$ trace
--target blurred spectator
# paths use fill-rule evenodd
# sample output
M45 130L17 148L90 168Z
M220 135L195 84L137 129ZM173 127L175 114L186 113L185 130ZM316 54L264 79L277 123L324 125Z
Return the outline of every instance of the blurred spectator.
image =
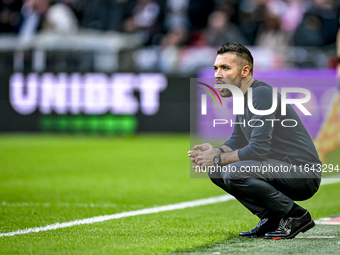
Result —
M136 5L133 7L131 16L126 17L122 25L122 32L133 33L139 31L144 31L147 37L146 44L159 44L159 38L163 36L161 34L163 26L162 17L163 19L163 14L159 4L153 0L137 0Z
M285 8L285 12L281 14L281 28L285 31L290 32L294 32L302 20L305 12L306 7L302 0L286 0L287 4Z
M336 39L336 36L339 24L338 25L339 15L339 5L336 1L328 0L313 0L313 4L309 6L308 10L307 10L302 22L295 32L294 39L294 44L297 46L323 46L335 43Z
M292 43L290 43L290 38L289 34L281 29L280 20L279 16L278 15L268 11L266 15L265 21L260 27L255 41L255 45L261 47L272 50L272 51L283 50Z
M264 0L241 0L239 6L240 10L239 11L239 25L241 30L245 36L248 41L250 45L254 45L259 26L264 22L266 10L265 3L267 2Z
M202 42L199 43L207 44L213 46L218 46L222 45L227 42L237 42L246 46L248 43L238 27L234 24L230 22L228 14L224 11L217 10L211 13L208 18L208 23L207 27L203 31L201 38Z
M170 29L174 27L189 27L189 22L187 12L188 14L188 10L189 0L168 0L166 1L165 20L165 28L166 30Z
M268 48L273 48L277 45L289 45L289 35L293 35L293 43L298 46L322 46L335 43L336 34L338 27L340 0L334 0L1 0L0 5L0 33L18 33L23 38L28 38L41 29L57 33L75 33L78 28L78 22L81 27L105 31L122 31L127 33L144 32L148 38L146 44L166 45L174 43L180 36L182 28L185 32L186 44L188 37L193 45L206 45L219 46L227 41L235 41L242 44L262 46Z
M22 6L22 0L2 0L0 3L0 33L17 33L19 30L21 19L20 14L20 10Z
M160 27L158 23L158 19L160 14L160 8L159 4L155 1L151 0L137 0L136 6L134 7L133 12L133 19L138 29L140 29L148 32L150 36L154 35L159 32L161 28Z
M137 25L134 20L132 16L130 16L126 18L123 22L122 27L122 31L126 33L134 33L138 31L138 29Z
M340 19L339 21L339 28L337 34L336 49L336 57L337 55L336 59L337 61L336 65L337 69L337 75L339 79L340 77Z
M119 31L121 28L124 19L131 14L131 9L134 5L134 0L89 0L85 6L81 0L79 0L75 5L78 10L84 13L77 15L81 17L81 24L85 27L93 29L101 30L106 31L110 30Z
M164 48L175 46L182 46L186 44L187 42L188 36L188 32L186 28L182 27L175 27L171 29L170 29L168 33L162 38L161 45Z
M67 0L67 5L73 10L79 22L80 25L83 20L83 18L86 12L88 12L88 6L91 4L89 3L93 0L69 0L68 2Z
M322 46L325 44L325 40L322 34L322 23L320 19L317 15L309 13L307 13L304 18L302 22L299 26L295 32L293 37L295 46L316 46L314 47Z
M48 9L45 15L44 20L42 26L42 30L60 34L72 34L77 32L78 28L78 22L76 17L74 13L70 7L63 3L55 3Z
M324 40L325 45L332 44L336 42L336 36L339 24L338 22L339 20L339 9L336 3L339 4L339 1L327 0L315 0L313 1L314 5L310 8L309 12L318 16L321 22L321 33Z
M191 31L200 30L206 27L207 25L207 19L210 13L213 11L214 7L214 1L210 0L190 0L189 2L188 13L191 24L190 29Z
M159 67L160 71L167 73L176 71L178 70L178 66L180 51L180 47L186 44L188 40L188 32L186 28L182 27L174 27L169 30L167 34L162 38L161 45L161 49L159 57Z
M41 24L42 18L48 9L49 8L49 4L47 0L24 0L24 4L21 9L22 19L22 23L19 31L19 35L23 41L26 41L30 39L39 29Z

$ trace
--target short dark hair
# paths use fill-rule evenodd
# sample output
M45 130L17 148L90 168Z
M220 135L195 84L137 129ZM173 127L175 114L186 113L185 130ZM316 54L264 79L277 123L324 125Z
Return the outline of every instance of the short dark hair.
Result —
M248 62L250 69L250 73L253 74L253 59L252 55L248 49L242 45L238 43L235 42L233 43L228 42L228 43L223 44L219 50L218 48L217 55L220 54L231 52L229 53L235 53L238 57L242 58Z

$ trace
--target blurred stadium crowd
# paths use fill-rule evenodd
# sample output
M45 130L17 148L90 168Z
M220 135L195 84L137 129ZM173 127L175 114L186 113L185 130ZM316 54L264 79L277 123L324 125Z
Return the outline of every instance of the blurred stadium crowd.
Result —
M147 32L149 37L147 44L182 45L209 45L218 46L227 41L237 41L246 45L255 45L273 48L277 45L316 46L322 46L334 43L339 22L339 12L340 2L335 0L213 0L83 0L1 0L0 22L1 33L32 34L48 30L57 33L69 34L76 33L79 28L86 28L107 31L119 31L129 33L133 33L139 30Z
M339 22L340 0L170 0L2 0L0 4L0 34L14 34L23 39L45 32L70 36L89 31L117 32L128 35L142 33L144 37L142 44L145 50L135 52L133 57L138 59L135 65L144 71L153 70L159 62L165 63L160 67L160 71L169 72L175 68L179 57L189 66L185 59L191 56L190 49L180 56L177 48L201 46L217 47L228 41L237 42L246 45L265 49L282 54L275 57L275 67L288 66L290 61L286 59L286 47L313 47L325 49L334 49ZM198 50L194 51L203 57L195 58L195 62L205 61L206 54L210 55L210 51L206 49L200 54ZM293 55L302 55L304 64L308 62L307 52L301 53L291 51ZM168 61L159 61L162 57L162 52L166 52ZM330 65L322 56L320 66ZM190 71L189 67L184 69Z

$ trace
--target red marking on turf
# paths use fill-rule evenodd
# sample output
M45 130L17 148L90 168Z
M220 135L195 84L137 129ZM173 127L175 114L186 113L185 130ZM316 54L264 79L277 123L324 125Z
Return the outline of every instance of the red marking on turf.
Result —
M278 237L277 238L273 238L270 240L280 240L282 238Z
M326 220L322 221L324 222L340 222L340 217L337 217L332 219Z

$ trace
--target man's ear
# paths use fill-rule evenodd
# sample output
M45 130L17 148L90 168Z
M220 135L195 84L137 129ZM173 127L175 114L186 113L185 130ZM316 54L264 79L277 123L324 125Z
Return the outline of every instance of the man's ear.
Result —
M245 67L244 65L241 71L241 76L242 78L246 78L250 72L250 66L249 65L245 65Z

